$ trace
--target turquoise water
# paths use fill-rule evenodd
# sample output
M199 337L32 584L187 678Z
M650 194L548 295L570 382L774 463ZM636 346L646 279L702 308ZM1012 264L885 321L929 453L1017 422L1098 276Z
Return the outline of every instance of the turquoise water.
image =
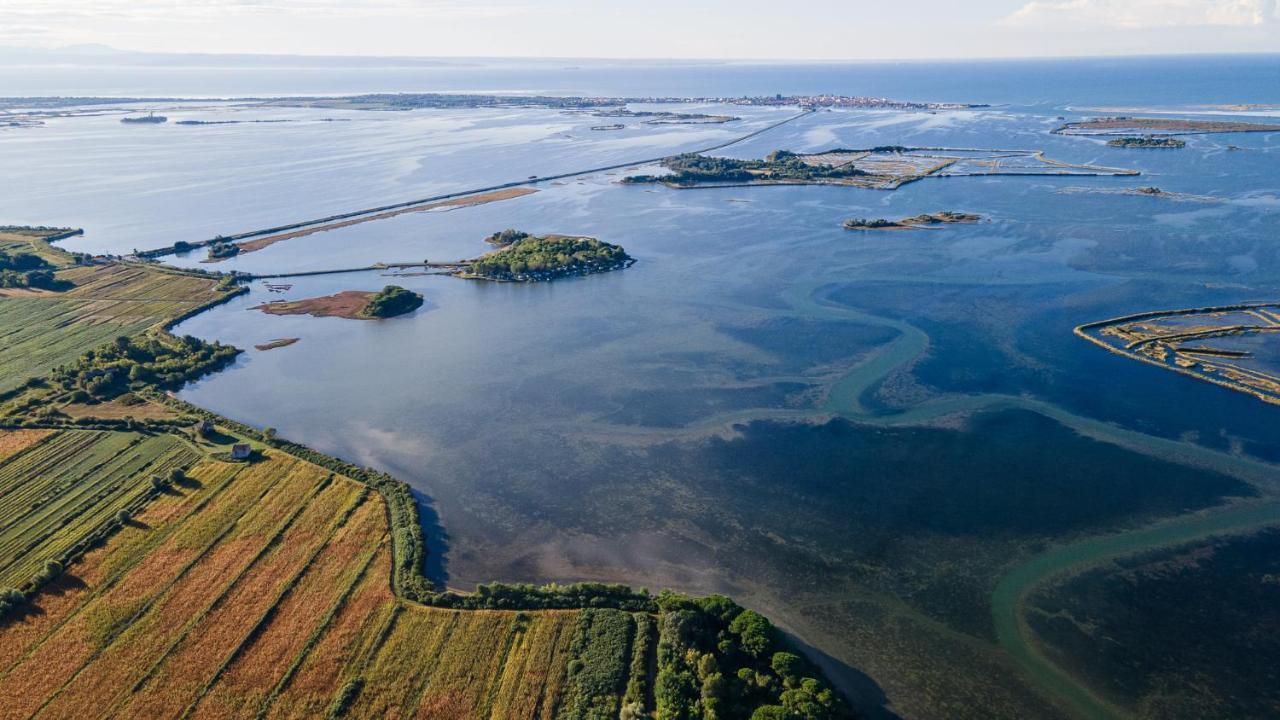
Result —
M1053 716L997 645L989 595L1004 572L1057 544L1272 491L1269 463L1280 459L1275 409L1248 397L1114 356L1071 336L1075 324L1144 310L1276 298L1280 275L1280 134L1191 136L1184 151L1121 150L1047 131L1091 105L1182 107L1207 103L1280 103L1275 57L1223 59L832 66L533 67L391 73L363 69L322 80L307 72L290 76L299 92L363 81L365 89L509 89L626 94L832 91L997 104L989 109L952 112L820 112L721 151L736 156L887 144L1043 149L1051 159L1141 169L1134 178L985 177L928 179L891 192L831 187L772 187L681 190L617 184L607 173L540 185L538 194L473 208L413 214L288 241L213 267L264 273L471 256L487 250L481 238L501 228L590 235L621 244L639 261L627 271L534 286L481 284L445 277L367 273L301 278L283 295L263 289L184 323L177 330L249 348L232 368L182 391L193 402L408 480L423 496L434 578L462 587L486 580L606 579L733 594L776 617L814 646L871 677L853 690L859 702L912 716ZM86 226L73 248L120 251L713 144L787 117L789 110L731 109L744 119L721 127L630 127L616 135L587 130L597 120L545 110L352 112L214 107L167 112L171 116L285 118L299 123L125 129L113 117L57 119L42 129L0 134L0 152L17 160L0 203L6 220ZM263 315L252 305L353 289L375 290L392 281L424 294L427 304L414 314L382 323ZM943 210L982 213L983 223L909 232L851 233L839 227L846 217L900 217ZM196 95L226 94L236 75L195 75ZM127 74L154 94L174 93L178 75ZM1180 201L1115 193L1147 185L1210 199ZM289 347L257 352L251 346L285 336L302 338Z

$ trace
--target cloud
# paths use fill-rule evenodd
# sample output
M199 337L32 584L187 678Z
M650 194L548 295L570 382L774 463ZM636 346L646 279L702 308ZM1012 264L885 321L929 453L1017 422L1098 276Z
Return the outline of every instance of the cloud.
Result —
M1256 27L1280 22L1280 4L1275 0L1033 0L1002 20L1002 24L1014 26L1097 27L1126 28L1195 27Z
M24 18L44 18L53 17L83 21L101 18L122 19L144 19L178 21L272 15L362 17L405 17L447 19L454 18L495 17L525 13L533 7L522 0L491 0L476 2L464 0L361 0L357 3L346 0L149 0L145 2L126 0L0 0L0 26L16 22Z

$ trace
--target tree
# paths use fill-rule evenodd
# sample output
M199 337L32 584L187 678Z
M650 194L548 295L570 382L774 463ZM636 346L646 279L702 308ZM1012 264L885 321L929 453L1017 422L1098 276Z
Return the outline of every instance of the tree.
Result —
M771 667L784 682L789 687L793 686L798 679L804 667L804 661L798 656L789 652L775 652L771 661Z
M743 610L733 621L730 625L730 631L738 635L740 639L739 645L753 658L761 658L771 649L776 641L776 630L765 617L752 610Z

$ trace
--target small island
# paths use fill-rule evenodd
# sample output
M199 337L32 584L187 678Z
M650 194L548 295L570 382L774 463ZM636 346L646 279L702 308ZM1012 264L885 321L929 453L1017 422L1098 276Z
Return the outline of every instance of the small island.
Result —
M1158 137L1147 135L1145 136L1128 136L1111 139L1106 144L1111 147L1132 148L1175 149L1180 149L1186 147L1186 142L1180 139L1172 137Z
M604 109L591 113L597 117L643 118L642 123L652 125L691 124L721 124L738 120L738 117L729 115L717 115L701 113L682 113L666 111L635 111L625 108L619 109Z
M408 313L420 307L424 303L423 296L396 285L388 285L377 293L366 291L344 291L331 295L292 301L280 301L261 304L253 308L272 315L310 315L314 317L336 317L369 320L384 319Z
M165 116L158 116L152 112L144 116L129 116L121 118L120 122L126 124L161 124L167 122L168 118Z
M525 232L509 229L494 234L485 240L491 244L498 245L500 249L470 261L463 270L456 273L458 277L510 282L537 282L575 275L585 275L623 269L635 262L620 246L600 241L594 238L553 235L537 237Z
M282 338L274 339L268 342L254 345L255 349L260 351L264 351L291 345L299 341L301 339L294 337L292 338Z
M925 227L941 224L954 224L975 223L983 219L980 215L961 212L947 211L943 211L935 213L927 213L898 220L854 218L845 221L842 226L848 230L895 230Z
M1138 117L1117 116L1113 117L1098 117L1066 123L1052 131L1056 134L1073 135L1132 135L1140 133L1147 134L1204 134L1250 132L1274 132L1280 129L1280 125L1236 121L1192 119L1161 117Z

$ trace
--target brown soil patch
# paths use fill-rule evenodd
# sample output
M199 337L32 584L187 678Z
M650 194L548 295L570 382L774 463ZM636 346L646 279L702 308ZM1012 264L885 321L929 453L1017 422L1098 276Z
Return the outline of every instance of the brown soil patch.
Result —
M54 433L54 430L32 430L0 431L0 460L6 459Z
M86 417L104 419L119 419L132 418L141 420L154 419L169 419L177 417L176 413L164 406L149 402L131 404L116 400L112 401L93 404L75 403L68 404L62 407L61 411L73 418L77 419Z
M376 293L368 291L344 291L337 294L294 301L265 303L251 308L275 315L310 315L316 317L339 317L351 319L368 319L359 314Z
M280 338L269 341L268 343L257 344L253 347L258 350L263 351L286 346L293 344L299 341L299 338Z
M467 207L520 197L538 192L535 188L517 187L406 207L378 213L267 236L237 243L241 251L236 256L262 249L281 241L302 237L316 233L343 228L362 223L389 218L405 213L426 211L443 208ZM216 258L205 262L217 262L230 258Z

